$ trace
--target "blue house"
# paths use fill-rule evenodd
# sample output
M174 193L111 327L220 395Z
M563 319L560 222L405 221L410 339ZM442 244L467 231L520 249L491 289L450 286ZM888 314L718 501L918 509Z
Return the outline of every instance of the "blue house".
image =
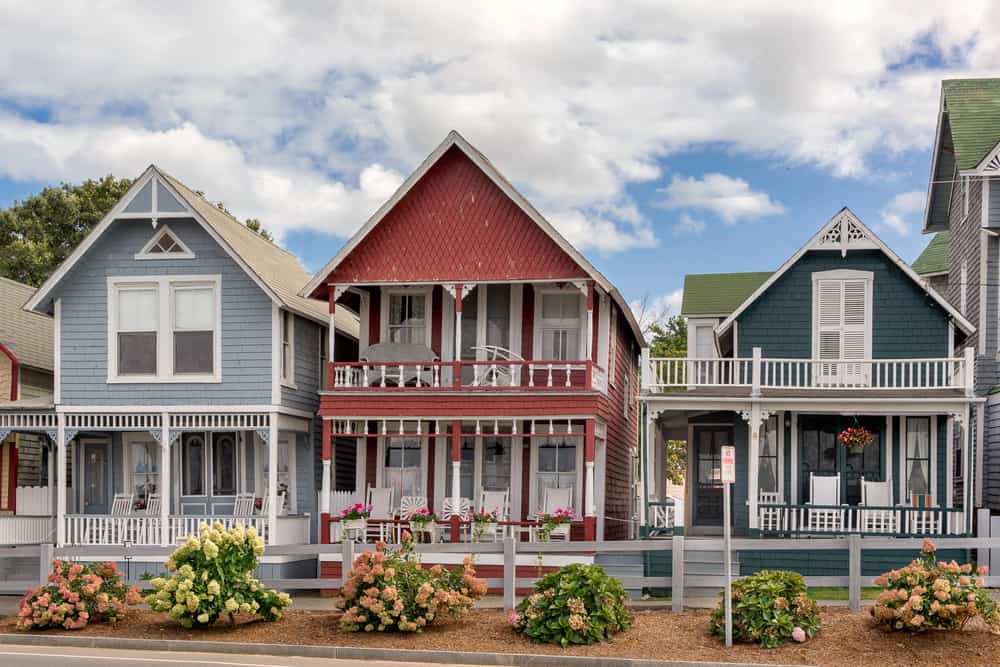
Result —
M12 432L45 433L51 444L43 454L51 516L10 516L0 519L1 542L45 539L54 530L57 544L171 544L206 520L252 522L271 544L307 543L316 538L316 491L320 474L318 394L331 349L350 358L356 354L358 319L348 308L336 310L336 344L327 338L332 316L324 303L297 296L310 276L295 258L155 166L150 166L117 204L25 305L26 309L54 316L54 395L51 400L0 405L0 436Z
M970 485L960 482L975 475L970 443L975 411L983 401L974 394L974 351L964 345L976 328L846 208L838 212L775 272L686 276L682 313L688 320L688 357L642 360L642 399L647 417L643 453L647 471L641 520L648 534L683 529L686 535L719 535L723 528L721 447L735 446L737 476L733 487L732 524L735 535L789 537L823 535L937 536L970 534L974 501ZM683 498L667 499L664 488L666 441L677 441L687 448L686 490Z

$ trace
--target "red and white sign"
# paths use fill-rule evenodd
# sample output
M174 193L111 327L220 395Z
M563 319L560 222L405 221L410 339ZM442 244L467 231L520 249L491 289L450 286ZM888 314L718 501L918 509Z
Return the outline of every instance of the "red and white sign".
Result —
M723 484L730 484L735 483L735 446L721 446L721 480Z

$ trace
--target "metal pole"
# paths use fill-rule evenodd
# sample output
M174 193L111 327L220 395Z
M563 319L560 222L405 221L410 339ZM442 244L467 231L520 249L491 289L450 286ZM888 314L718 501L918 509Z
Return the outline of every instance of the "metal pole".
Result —
M724 525L725 592L725 644L727 648L732 648L732 598L731 594L732 568L731 562L730 493L731 484L723 483Z

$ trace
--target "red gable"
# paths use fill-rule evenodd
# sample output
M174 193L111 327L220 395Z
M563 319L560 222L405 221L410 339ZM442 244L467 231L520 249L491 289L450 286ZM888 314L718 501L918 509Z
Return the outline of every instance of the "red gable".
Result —
M511 199L458 146L451 146L425 174L339 263L327 277L328 283L359 284L385 282L483 282L512 280L579 279L588 277L588 273Z

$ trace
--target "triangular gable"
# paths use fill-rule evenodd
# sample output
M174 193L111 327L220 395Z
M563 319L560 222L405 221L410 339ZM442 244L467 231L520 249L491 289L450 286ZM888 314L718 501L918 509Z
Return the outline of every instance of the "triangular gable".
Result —
M616 288L571 245L550 224L479 151L453 130L323 269L317 272L301 293L314 298L325 298L329 284L345 285L402 282L492 282L512 280L568 280L593 279L622 309L639 344L646 345L636 318Z
M952 318L957 326L967 334L974 332L976 328L935 290L925 283L915 271L877 237L852 211L845 207L834 216L803 246L793 255L720 324L717 330L719 334L726 332L743 312L762 295L809 250L830 250L839 251L844 255L853 250L878 249L940 305Z

